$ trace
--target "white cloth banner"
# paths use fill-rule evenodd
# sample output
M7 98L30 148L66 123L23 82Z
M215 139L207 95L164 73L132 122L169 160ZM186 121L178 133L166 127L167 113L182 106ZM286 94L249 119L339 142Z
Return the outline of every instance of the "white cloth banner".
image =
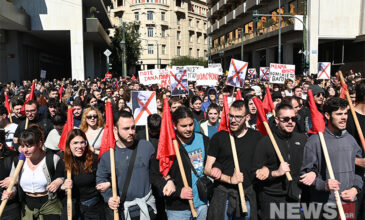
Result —
M223 69L221 63L210 63L209 65L208 63L208 68L218 68L218 73L219 75L223 75Z

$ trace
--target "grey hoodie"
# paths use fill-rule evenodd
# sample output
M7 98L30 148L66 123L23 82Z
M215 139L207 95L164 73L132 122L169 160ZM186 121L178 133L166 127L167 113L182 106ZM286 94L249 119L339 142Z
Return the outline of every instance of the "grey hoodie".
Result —
M335 178L337 180L341 183L339 193L341 194L342 191L347 190L355 186L362 190L363 181L360 175L355 172L355 157L361 158L362 154L361 149L354 138L345 130L338 136L332 133L326 128L324 133L324 137L328 151ZM311 200L314 202L335 202L334 192L325 191L325 184L328 178L329 180L329 175L323 154L318 134L310 136L304 148L303 162L301 170L301 174L307 173L313 171L317 173L317 176L311 188Z

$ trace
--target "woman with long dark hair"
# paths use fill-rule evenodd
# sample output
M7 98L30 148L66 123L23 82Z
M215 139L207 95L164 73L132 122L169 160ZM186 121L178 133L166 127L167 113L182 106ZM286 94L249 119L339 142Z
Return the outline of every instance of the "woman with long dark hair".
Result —
M195 118L197 122L200 122L205 120L205 113L201 110L202 104L202 99L198 96L193 96L191 99L191 108L194 116L194 120Z
M104 203L97 190L105 191L110 185L110 183L103 183L96 186L96 174L98 162L97 156L90 150L85 133L78 129L73 129L68 133L64 155L65 166L66 170L71 170L72 176L72 180L67 179L61 187L62 190L72 190L73 210L73 218L86 220L89 219L104 219ZM62 219L67 219L67 209L65 205L62 215Z

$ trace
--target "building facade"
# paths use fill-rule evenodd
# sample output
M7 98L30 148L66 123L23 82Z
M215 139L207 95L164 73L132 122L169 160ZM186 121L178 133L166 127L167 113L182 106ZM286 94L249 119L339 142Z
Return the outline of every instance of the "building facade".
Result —
M332 62L332 73L338 69L365 72L365 0L323 0L319 1L309 0L242 0L238 1L230 0L208 0L207 4L209 8L208 17L209 23L207 33L212 39L209 54L212 62L221 62L225 69L229 69L230 58L241 59L249 62L249 67L255 68L267 66L271 63L278 63L280 53L281 63L296 65L296 73L301 74L305 69L305 62L309 64L309 73L318 73L318 62ZM280 19L281 45L279 53L279 18L274 16L279 14L294 16ZM257 17L252 15L257 14L275 15Z
M112 4L111 0L74 0L70 1L36 0L29 1L25 0L16 0L8 1L2 0L0 3L0 81L4 82L11 81L20 81L26 79L40 78L40 74L41 70L46 71L46 78L50 79L54 78L71 77L74 79L83 80L87 77L103 76L106 70L104 50L110 46L111 42L109 35L106 30L112 27L108 15L107 7Z
M207 16L208 9L205 1L194 0L188 1L179 0L175 1L169 0L114 0L114 9L111 10L111 18L113 25L118 26L123 22L131 22L138 21L141 23L140 28L141 42L143 50L140 59L137 64L137 70L142 69L166 68L174 57L181 56L201 57L207 58L208 46L208 40L206 32L207 28Z

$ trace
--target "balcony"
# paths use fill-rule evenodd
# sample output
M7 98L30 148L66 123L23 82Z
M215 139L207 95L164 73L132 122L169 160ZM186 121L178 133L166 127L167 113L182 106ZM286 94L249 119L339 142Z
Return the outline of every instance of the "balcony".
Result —
M101 0L83 0L83 5L89 8L94 7L97 9L98 13L95 13L95 17L99 19L99 20L102 24L104 28L112 28L112 25L110 20L108 16L108 13L103 1Z
M249 10L254 9L258 7L261 1L262 0L247 0L246 3L247 10Z
M85 39L88 40L100 43L101 44L105 44L105 43L109 46L111 46L111 40L106 32L104 28L97 18L86 18L86 28Z
M19 9L13 5L13 4L6 1L0 1L0 29L14 30L25 31L29 30L31 26L30 23L30 16L23 10Z
M222 27L226 25L227 24L226 20L226 16L222 17L219 21L220 27Z
M244 15L246 12L247 11L246 2L244 3L241 5L239 5L235 10L234 8L235 12L235 18L237 18Z

